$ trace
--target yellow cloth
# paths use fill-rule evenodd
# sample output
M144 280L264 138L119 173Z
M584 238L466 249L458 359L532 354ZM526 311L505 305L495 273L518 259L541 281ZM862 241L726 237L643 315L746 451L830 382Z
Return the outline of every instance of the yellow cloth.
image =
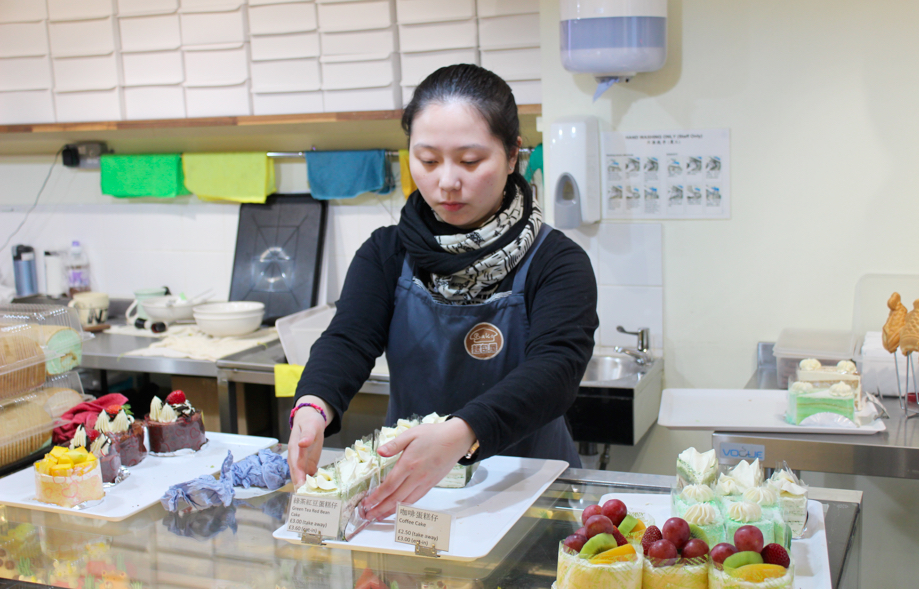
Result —
M183 153L182 160L186 187L200 199L211 201L231 201L243 203L265 203L267 195L276 192L274 162L268 157L266 152L236 152L232 153Z
M417 188L417 187L411 175L409 163L409 153L407 149L399 149L399 158L401 182L403 194L407 199Z
M284 364L277 364L274 366L275 382L275 393L276 397L294 397L299 380L304 369L303 366Z

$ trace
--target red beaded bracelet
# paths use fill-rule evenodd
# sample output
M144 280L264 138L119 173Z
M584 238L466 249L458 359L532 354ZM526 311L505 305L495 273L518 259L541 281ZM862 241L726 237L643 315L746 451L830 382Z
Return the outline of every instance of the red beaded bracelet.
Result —
M292 409L290 413L289 425L292 430L294 418L298 410L304 407L309 407L314 409L320 414L323 419L325 423L328 423L328 419L324 411L321 407L317 405L312 403L305 402L299 404Z

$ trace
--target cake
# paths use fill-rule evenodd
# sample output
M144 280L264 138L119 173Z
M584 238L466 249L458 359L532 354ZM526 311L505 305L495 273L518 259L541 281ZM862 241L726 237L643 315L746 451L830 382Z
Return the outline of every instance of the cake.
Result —
M177 390L170 393L166 398L165 402L154 396L150 405L150 413L144 418L148 432L151 452L159 454L168 454L187 449L197 451L207 442L202 413L196 410L186 398L184 392Z
M74 450L80 447L90 447L89 451L99 461L103 483L114 483L122 467L120 455L113 449L111 439L95 430L86 431L80 424L70 444L70 449Z
M731 571L736 575L745 575L749 578L757 579L757 564L750 564L740 568L749 567L750 573L739 572L739 568L730 571L712 566L708 571L708 589L792 589L794 585L794 565L792 561L788 567L784 567L783 575L776 577L766 577L761 580L752 580L732 575Z
M754 528L747 528L735 538L733 544L728 543L719 544L711 550L712 565L708 571L708 589L792 589L794 585L794 562L785 548L777 544L771 543L764 545L762 535Z
M108 436L111 440L116 452L120 455L121 464L128 467L137 465L146 457L147 451L144 441L144 428L142 424L134 419L130 412L130 405L111 405L98 415L94 429Z
M680 481L685 485L710 485L715 483L718 473L718 464L714 449L703 453L698 452L693 446L679 454L677 461L677 474Z
M683 515L689 507L698 504L709 504L716 508L719 508L719 501L711 487L706 485L694 484L685 486L681 490L678 486L673 488L671 498L671 507L674 516L683 517Z
M770 544L774 542L774 520L764 518L762 509L758 504L747 501L740 501L730 505L725 514L725 533L727 538L733 538L737 530L742 527L748 525L754 526L762 532L765 544Z
M688 523L701 529L705 536L706 541L711 547L725 540L726 536L724 519L719 509L714 505L710 503L698 503L690 506L681 517Z
M56 445L45 457L34 464L36 495L36 500L69 508L91 500L101 500L104 496L101 472L99 461L83 447L72 450Z
M856 396L855 392L849 385L842 382L838 382L826 388L820 388L809 382L796 381L788 388L788 401L786 413L786 421L791 424L799 425L807 418L822 413L830 413L839 415L857 424L855 414Z
M383 427L378 431L376 444L377 448L391 441L409 429L418 425L441 423L447 420L450 416L442 416L435 412L420 418L399 419L394 427ZM440 488L463 488L471 479L478 467L478 462L468 465L455 464L447 475L434 486ZM381 470L381 479L387 475L398 459L398 455L386 458L379 456Z
M811 383L816 388L828 388L837 383L843 382L851 387L855 393L856 405L857 410L862 408L865 402L861 384L861 377L854 362L846 360L840 361L834 366L823 366L820 361L812 358L803 360L799 364L796 374L796 381Z
M632 552L621 556L611 554L604 558L604 553L623 548L618 546L588 558L582 557L580 553L560 542L559 546L556 582L552 584L553 589L640 589L642 585L644 560L641 551L633 548Z
M673 565L657 567L653 565L651 559L646 558L643 567L643 576L642 589L708 589L708 570L709 566L707 557L696 559L682 559Z
M800 537L803 533L807 518L807 487L787 468L777 470L768 482L778 493L780 506L784 522L788 525L794 537Z

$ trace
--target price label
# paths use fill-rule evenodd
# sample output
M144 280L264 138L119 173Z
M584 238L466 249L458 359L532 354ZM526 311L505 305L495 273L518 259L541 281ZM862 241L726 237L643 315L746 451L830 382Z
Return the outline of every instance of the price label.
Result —
M432 548L438 551L448 551L453 517L452 514L420 509L410 505L399 503L396 514L395 538L396 542L419 545L425 548Z
M288 531L299 535L303 533L320 535L322 537L338 537L341 516L342 504L341 499L323 498L296 494L292 496L286 527Z

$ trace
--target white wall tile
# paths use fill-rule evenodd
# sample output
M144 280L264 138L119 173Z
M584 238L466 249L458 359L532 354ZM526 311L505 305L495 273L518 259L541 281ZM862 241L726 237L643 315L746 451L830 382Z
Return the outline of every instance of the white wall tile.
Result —
M597 237L598 226L592 225L576 229L570 229L562 230L563 233L582 248L588 255L595 274L598 272L598 253L599 249Z
M227 300L229 296L233 262L233 251L229 252L193 252L182 256L186 275L185 292L187 296L195 296L209 289L213 289L213 301Z
M663 341L663 304L662 287L599 286L598 310L601 326L596 339L598 344L605 347L622 346L634 348L638 342L636 336L621 334L616 331L616 326L620 325L629 331L636 331L640 328L646 327L651 329L651 348L661 348Z
M190 210L181 219L181 228L184 238L181 244L184 249L194 252L225 252L227 247L225 218L227 214L219 209L203 206Z
M626 223L600 223L597 234L598 254L595 269L600 285L641 286L662 286L662 224Z

